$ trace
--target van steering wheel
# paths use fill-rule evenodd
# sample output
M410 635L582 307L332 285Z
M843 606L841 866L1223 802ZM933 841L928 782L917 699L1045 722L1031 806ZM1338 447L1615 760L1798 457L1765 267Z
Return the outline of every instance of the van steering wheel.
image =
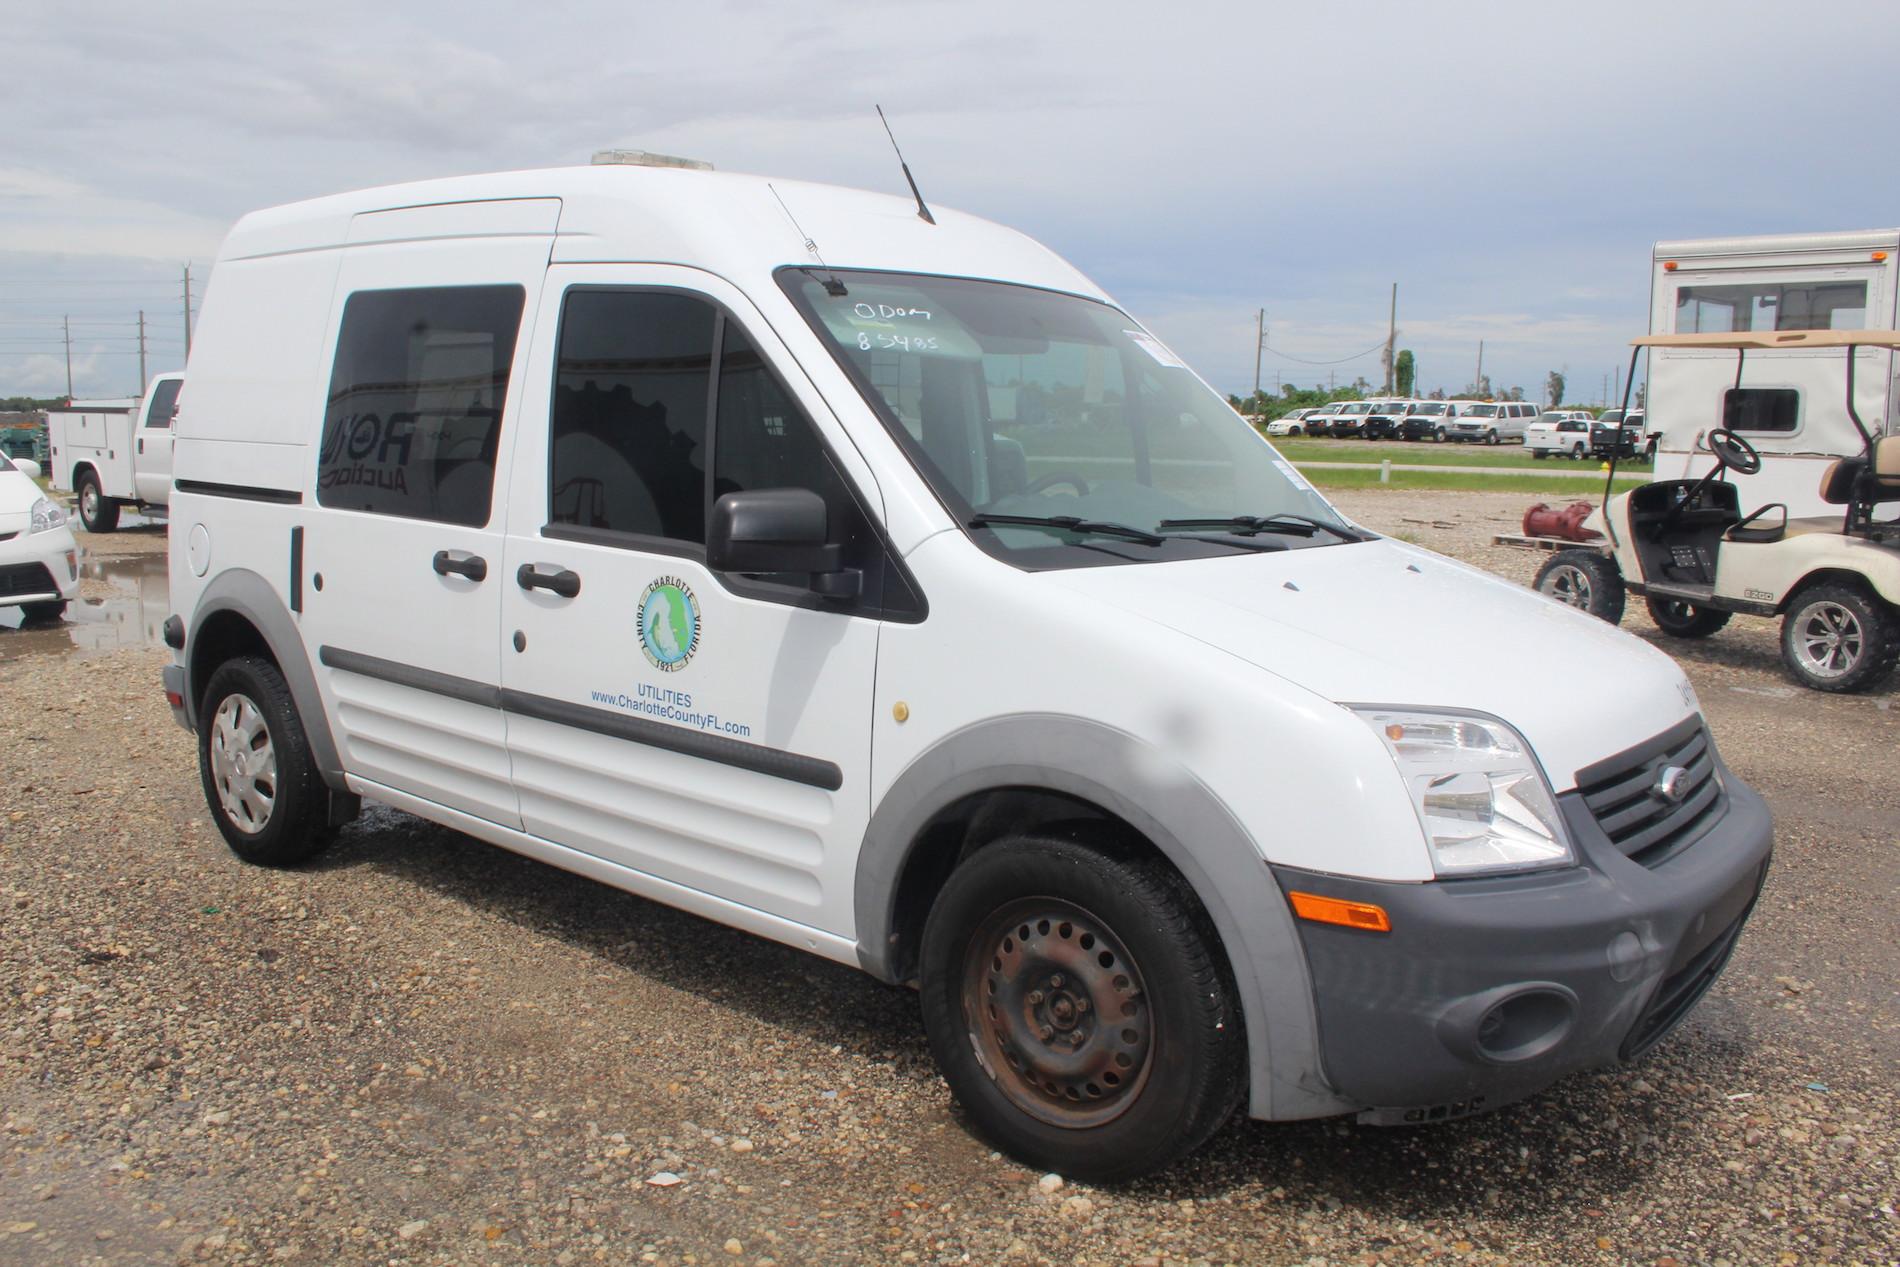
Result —
M1721 466L1743 475L1751 475L1760 471L1763 463L1759 452L1747 441L1728 429L1714 429L1707 434L1706 441L1710 450Z

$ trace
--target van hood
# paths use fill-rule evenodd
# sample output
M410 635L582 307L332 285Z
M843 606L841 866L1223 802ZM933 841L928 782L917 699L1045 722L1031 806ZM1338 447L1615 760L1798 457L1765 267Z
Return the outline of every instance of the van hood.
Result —
M1644 642L1580 611L1423 549L1381 539L1359 543L1147 565L1091 568L1041 574L1052 583L1229 654L1334 703L1432 707L1490 714L1514 726L1535 749L1556 791L1575 787L1575 771L1636 745L1699 710L1692 687L1672 659Z

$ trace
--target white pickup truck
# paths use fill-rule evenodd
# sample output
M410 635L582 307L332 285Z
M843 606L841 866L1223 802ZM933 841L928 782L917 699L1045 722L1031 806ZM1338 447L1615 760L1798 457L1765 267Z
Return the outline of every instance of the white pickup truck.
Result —
M1525 429L1524 446L1534 459L1545 459L1555 454L1580 460L1590 454L1592 447L1592 428L1588 416L1576 413L1547 411Z
M109 533L116 529L122 505L131 504L144 511L167 505L172 477L173 421L184 376L181 371L155 375L142 398L69 402L66 408L48 411L49 456L47 474L52 488L74 493L81 523L89 533Z

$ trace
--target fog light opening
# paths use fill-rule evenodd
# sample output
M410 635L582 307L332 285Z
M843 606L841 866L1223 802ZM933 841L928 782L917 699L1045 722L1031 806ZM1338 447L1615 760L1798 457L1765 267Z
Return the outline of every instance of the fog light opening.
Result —
M1510 996L1489 1008L1478 1021L1476 1047L1485 1059L1502 1064L1515 1063L1535 1058L1552 1050L1566 1038L1574 1019L1574 1004L1570 998L1553 990L1534 989Z

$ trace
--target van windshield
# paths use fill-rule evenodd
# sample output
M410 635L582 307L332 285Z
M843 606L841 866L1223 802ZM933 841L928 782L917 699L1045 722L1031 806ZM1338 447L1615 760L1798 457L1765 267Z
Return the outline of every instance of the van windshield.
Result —
M1500 406L1493 404L1472 404L1459 407L1459 416L1474 417L1492 417L1497 416Z
M1161 343L1121 312L1103 303L1020 285L904 274L787 268L780 281L945 505L986 550L1026 567L1067 567L1337 544L1361 538L1263 438Z

